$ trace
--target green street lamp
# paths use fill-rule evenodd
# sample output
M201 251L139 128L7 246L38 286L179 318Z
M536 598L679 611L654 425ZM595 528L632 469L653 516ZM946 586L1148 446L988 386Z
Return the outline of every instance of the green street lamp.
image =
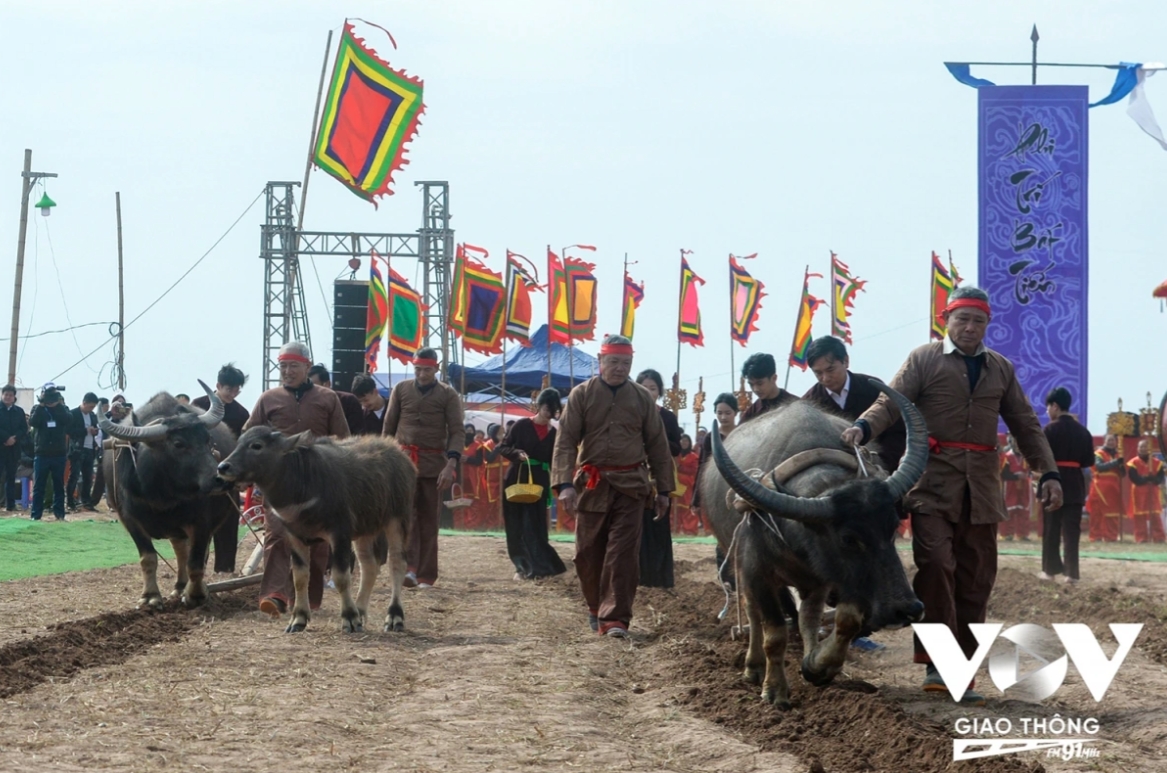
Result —
M34 206L39 209L43 217L49 217L51 213L51 208L57 206L56 202L50 198L46 192L38 202Z

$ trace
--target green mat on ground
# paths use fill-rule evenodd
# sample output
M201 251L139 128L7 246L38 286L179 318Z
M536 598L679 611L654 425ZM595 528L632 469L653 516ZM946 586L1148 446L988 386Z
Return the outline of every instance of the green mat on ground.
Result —
M0 522L0 581L100 568L107 568L137 563L137 550L121 523L84 520L34 522L26 518L2 518ZM1103 547L1094 546L1082 550L1081 557L1136 561L1167 562L1167 552L1162 545L1155 546L1120 543ZM503 532L467 532L442 529L441 536L486 537L500 539L505 536ZM1040 545L1030 549L1019 549L1011 546L999 545L1001 555L1040 556ZM716 541L711 537L678 537L673 540L680 544L690 543L713 545ZM173 561L173 551L167 541L155 542L159 555ZM574 542L574 535L552 533L549 538L554 542ZM901 542L897 547L903 551L910 550L910 544ZM241 527L241 537L247 530Z
M99 568L107 568L138 562L137 549L125 529L119 522L75 521L56 522L49 517L39 523L26 518L11 518L0 520L0 581ZM168 542L155 543L160 555L173 560L173 552Z

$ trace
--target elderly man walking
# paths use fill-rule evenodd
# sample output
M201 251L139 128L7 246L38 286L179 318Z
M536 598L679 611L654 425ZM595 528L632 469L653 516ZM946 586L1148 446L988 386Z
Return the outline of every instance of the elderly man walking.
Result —
M312 362L309 348L301 342L289 342L280 349L278 356L281 386L262 392L244 427L245 431L253 426L266 425L287 435L308 431L317 436L349 437L349 429L338 397L333 390L316 386L306 377ZM300 558L291 552L285 538L286 530L277 513L269 507L265 518L264 569L260 592L259 610L274 616L284 614L294 596L291 573L292 561L300 562ZM327 541L312 545L310 557L309 602L311 609L320 607L323 594L323 575L328 566L329 548Z
M438 578L438 555L439 493L449 488L454 482L457 463L464 449L463 409L458 393L448 385L437 380L439 365L436 350L424 348L417 352L413 360L415 379L402 381L393 387L384 416L383 434L394 437L413 460L418 470L413 515L410 520L407 556L409 569L405 579L405 587L431 588Z
M600 350L599 375L572 389L562 415L554 449L551 479L561 507L576 516L576 551L574 561L590 616L590 626L603 636L626 637L639 577L639 552L643 513L647 503L662 519L667 513L675 476L664 425L651 394L645 388L628 380L634 354L630 340L621 336L606 336Z
M916 404L927 422L931 452L925 474L903 500L911 516L914 558L918 571L913 581L914 592L924 602L926 622L946 624L968 658L978 649L969 624L983 622L997 570L997 523L1005 519L996 449L998 416L1003 419L1033 471L1040 475L1041 501L1048 512L1062 507L1062 491L1054 457L1037 418L1016 377L1012 362L982 344L992 314L986 292L968 285L954 292L944 313L948 328L946 340L915 348L889 385ZM887 430L900 416L894 405L884 395L841 436L847 444L863 443ZM915 640L915 662L926 664L924 691L948 691L917 636ZM985 701L970 685L961 698L966 705L983 705Z

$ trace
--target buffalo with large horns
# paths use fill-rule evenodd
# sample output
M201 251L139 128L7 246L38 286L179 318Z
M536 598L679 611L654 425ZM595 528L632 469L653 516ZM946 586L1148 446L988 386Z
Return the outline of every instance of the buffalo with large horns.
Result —
M169 539L177 560L177 577L174 592L188 608L200 605L206 600L205 565L212 534L225 522L239 514L232 493L224 492L216 477L217 460L230 454L236 443L233 432L221 422L225 407L216 394L200 380L211 404L208 411L180 404L165 391L154 396L124 424L101 419L98 424L107 437L103 466L112 505L138 549L145 586L139 604L144 607L160 607L163 599L157 584L158 557L152 540Z
M907 449L898 469L888 477L874 456L845 447L840 436L850 423L806 403L795 403L762 416L735 429L723 443L714 431L711 445L715 462L703 471L702 490L707 513L719 541L735 556L750 624L744 678L763 685L762 698L781 708L790 707L789 688L783 668L788 629L779 599L787 587L796 589L801 598L798 624L805 649L800 672L810 684L826 685L840 672L853 638L878 629L902 627L923 618L924 607L912 590L893 542L898 522L895 504L922 476L927 460L927 430L922 416L911 402L881 382L873 382L897 404L907 424ZM837 599L834 633L819 641L822 615L828 596Z

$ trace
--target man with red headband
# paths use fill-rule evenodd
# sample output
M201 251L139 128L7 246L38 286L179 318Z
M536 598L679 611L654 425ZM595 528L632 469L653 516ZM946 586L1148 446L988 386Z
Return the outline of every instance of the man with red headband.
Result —
M437 380L439 365L436 350L424 348L417 352L413 361L415 379L402 381L393 387L385 413L383 434L394 438L411 457L418 469L413 515L409 523L408 571L405 581L406 587L431 588L438 578L438 554L439 494L453 484L458 461L464 449L463 409L458 393L448 385Z
M1031 469L1040 476L1041 501L1048 512L1062 506L1062 491L1054 457L1037 418L1016 377L1011 361L982 344L991 316L987 293L969 286L956 289L945 312L948 330L945 340L915 348L889 385L915 403L927 423L931 451L925 473L903 501L911 516L914 559L918 570L913 582L914 593L924 602L927 622L947 624L966 656L971 658L978 645L968 625L983 622L997 570L997 523L1006 519L1000 487L998 459L996 451L998 417L1004 420ZM878 436L900 417L893 403L882 396L841 436L846 444L857 444ZM948 692L918 637L915 641L915 662L926 664L924 691ZM984 705L985 699L970 684L961 701L967 705Z
M551 480L559 498L559 506L576 517L576 549L574 561L594 631L614 637L627 637L639 575L639 551L644 509L655 509L658 519L668 513L669 497L675 483L673 463L662 419L650 391L628 379L634 354L629 338L607 335L600 350L599 375L572 389L562 414L553 456Z
M333 390L316 387L308 378L308 371L312 363L308 346L299 342L289 342L280 349L278 356L281 386L268 390L261 394L244 427L244 431L253 426L266 425L288 436L310 430L316 436L348 437L350 432L339 400ZM295 560L285 540L285 530L277 514L270 514L265 519L264 572L260 590L260 610L274 616L283 615L294 596L291 573L291 562ZM312 545L310 557L309 603L313 610L320 606L323 593L323 576L328 564L329 548L327 541Z

